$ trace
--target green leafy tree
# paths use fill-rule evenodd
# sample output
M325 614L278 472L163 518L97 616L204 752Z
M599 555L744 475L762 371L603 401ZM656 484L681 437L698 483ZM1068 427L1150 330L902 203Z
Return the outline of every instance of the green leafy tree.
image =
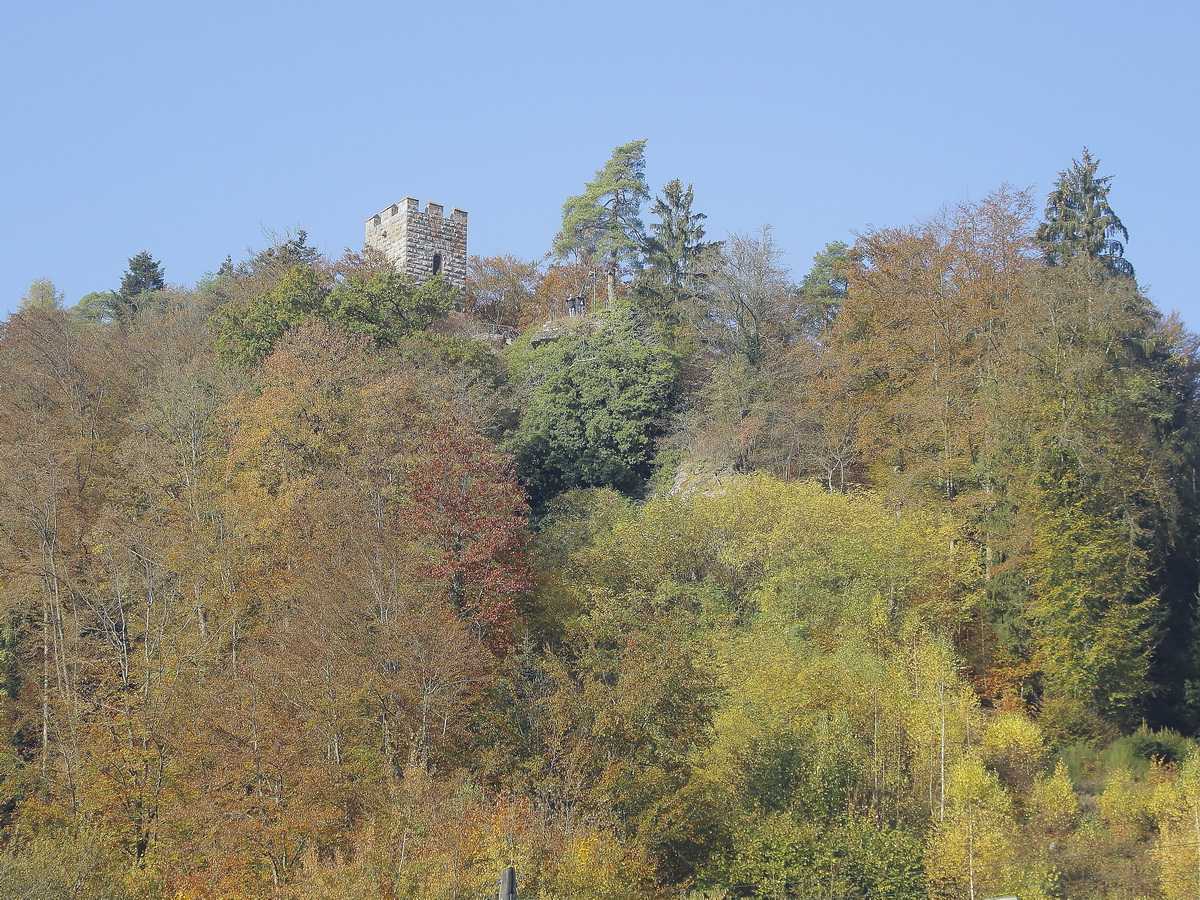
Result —
M109 316L111 293L97 291L86 294L74 305L70 309L71 316L80 321L94 324L106 320Z
M645 176L644 139L616 147L609 161L585 187L584 193L570 198L563 204L562 231L555 243L555 252L564 256L574 251L595 264L603 263L607 271L609 306L615 305L617 277L622 263L636 257L644 243L644 226L640 217L642 204L650 198Z
M351 276L331 290L321 308L320 315L350 331L369 334L382 346L393 346L404 336L423 329L436 319L442 317L456 305L457 293L442 277L435 277L420 285L406 276L395 273L377 273L367 277Z
M632 494L640 490L650 472L655 431L673 396L679 372L678 360L629 309L611 310L594 330L578 331L516 357L512 362L520 379L524 413L509 443L516 456L518 472L530 487L533 500L539 504L569 488L611 486Z
M1058 265L1070 258L1081 255L1102 261L1111 274L1134 277L1134 268L1124 257L1124 244L1129 238L1127 230L1108 202L1109 185L1113 176L1096 177L1099 162L1084 148L1081 160L1073 161L1072 169L1061 171L1053 191L1048 196L1044 222L1038 227L1037 238L1042 244L1047 265Z
M269 355L278 339L290 329L319 314L329 291L321 276L310 266L297 265L285 274L272 288L257 296L242 302L230 303L219 309L213 320L217 334L216 345L218 356L228 362L244 366L253 365Z
M349 254L342 269L322 257L318 250L307 243L307 233L300 229L296 234L266 235L275 242L268 247L235 264L228 255L214 274L201 280L196 287L198 298L211 312L226 306L243 307L274 288L296 267L306 267L321 273L323 281L327 286L332 283L334 275L349 276L366 268L367 255ZM378 268L389 271L393 270L390 265Z
M379 347L394 347L406 336L422 330L456 306L458 292L439 276L420 285L406 276L390 271L373 271L368 267L353 271L332 287L328 274L321 266L297 263L265 291L245 299L226 302L213 317L218 355L227 361L246 367L264 359L284 333L310 319L321 319L355 333L369 335Z

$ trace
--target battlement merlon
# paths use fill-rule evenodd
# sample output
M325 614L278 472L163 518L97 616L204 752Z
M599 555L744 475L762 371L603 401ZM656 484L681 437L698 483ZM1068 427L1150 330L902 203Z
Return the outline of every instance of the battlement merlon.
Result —
M368 226L378 227L387 223L390 218L400 215L402 210L407 216L418 215L435 216L439 218L448 218L452 223L467 224L468 212L452 206L448 217L444 216L444 205L430 201L426 203L425 211L420 211L420 199L409 196L366 220Z

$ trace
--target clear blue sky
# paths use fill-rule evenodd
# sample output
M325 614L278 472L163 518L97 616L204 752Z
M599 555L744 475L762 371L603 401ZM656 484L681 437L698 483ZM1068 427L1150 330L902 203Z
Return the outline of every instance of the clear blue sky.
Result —
M655 189L674 176L692 184L713 238L770 224L798 278L824 244L870 226L905 225L1008 183L1035 188L1039 204L1058 173L1087 145L1114 180L1110 200L1131 233L1127 255L1155 303L1200 329L1191 211L1200 207L1198 168L1200 15L1189 2L796 2L680 3L344 2L42 2L12 4L0 35L0 112L4 126L0 183L0 316L12 311L34 278L50 277L72 303L89 291L116 288L130 256L145 248L161 261L171 283L191 285L231 254L235 261L268 242L263 233L302 229L326 253L362 245L364 219L408 194L470 211L470 252L538 256L550 248L565 197L578 192L617 144L646 137L649 180Z

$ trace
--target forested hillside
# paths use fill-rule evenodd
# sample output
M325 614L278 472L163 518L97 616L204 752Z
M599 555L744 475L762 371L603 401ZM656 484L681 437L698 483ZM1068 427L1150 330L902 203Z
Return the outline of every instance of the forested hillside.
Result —
M370 250L325 258L298 232L190 287L173 286L149 251L134 256L120 286L67 305L50 281L40 280L0 330L0 896L34 899L484 898L511 864L525 898L1181 898L1200 891L1200 677L1197 338L1140 292L1100 164L1086 152L1062 173L1041 212L1029 192L1007 187L909 227L865 229L852 245L831 241L804 275L786 270L770 229L713 240L691 184L646 185L643 140L623 146L563 210L563 230L545 259L474 258L462 295L436 277L418 285ZM572 298L585 300L588 316L565 315Z

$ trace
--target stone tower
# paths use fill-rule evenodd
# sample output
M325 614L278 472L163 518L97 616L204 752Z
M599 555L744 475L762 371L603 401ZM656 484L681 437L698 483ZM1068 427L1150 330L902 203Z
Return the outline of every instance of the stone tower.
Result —
M381 251L396 265L398 270L422 284L431 275L441 275L461 292L466 284L467 212L451 207L449 218L443 217L443 205L428 202L424 211L420 211L418 198L407 197L367 220L365 242L367 246Z

